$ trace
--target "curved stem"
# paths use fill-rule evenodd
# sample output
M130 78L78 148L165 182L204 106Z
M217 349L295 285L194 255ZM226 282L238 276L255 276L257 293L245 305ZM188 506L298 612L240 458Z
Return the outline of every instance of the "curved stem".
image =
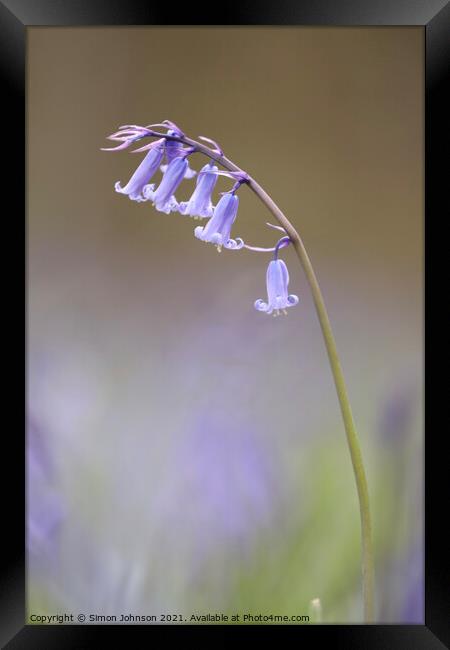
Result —
M261 186L252 177L247 176L247 184L266 206L286 232L294 247L304 271L310 287L325 343L339 401L355 478L360 509L362 551L362 573L364 608L364 620L368 623L373 622L374 616L374 565L369 497L367 482L359 440L355 425L334 337L322 293L312 265L302 240L300 236L288 219ZM230 171L243 172L234 163L224 156L204 145L184 136L171 138L192 146L198 151L208 156ZM164 134L154 134L164 138Z
M272 200L256 181L251 178L249 185L288 233L308 280L321 327L341 409L357 488L360 510L362 546L362 576L363 582L364 616L365 622L372 622L374 615L374 565L369 497L367 482L361 450L338 354L334 337L322 293L312 265L302 240L292 225Z
M279 222L286 230L291 240L309 283L324 339L342 413L358 493L360 510L362 545L362 567L364 610L364 618L366 622L372 622L374 611L373 593L374 589L374 577L371 521L367 481L358 436L355 425L335 341L322 293L312 265L302 240L294 228L272 200L260 186L252 179L249 184L253 190L265 204Z

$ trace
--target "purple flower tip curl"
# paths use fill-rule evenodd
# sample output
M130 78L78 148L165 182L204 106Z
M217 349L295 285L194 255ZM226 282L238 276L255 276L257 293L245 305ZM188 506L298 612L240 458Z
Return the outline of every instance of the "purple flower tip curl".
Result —
M178 210L178 203L175 198L174 193L184 178L188 163L185 157L177 157L172 160L167 167L158 188L154 191L154 185L146 185L143 190L144 199L151 201L157 210L167 213Z
M280 314L280 310L287 314L286 308L294 306L299 302L299 298L295 294L288 295L289 276L287 267L283 260L279 259L275 259L270 262L267 271L266 278L268 298L267 303L260 299L253 303L256 309L270 314L276 310L276 312L272 315L276 316Z
M213 243L220 253L222 246L228 249L239 249L244 247L244 243L242 239L238 238L234 240L230 238L232 224L235 220L237 212L239 201L238 197L231 193L225 193L221 198L215 207L213 215L205 227L199 226L194 230L195 237L203 241ZM209 174L204 175L209 177Z
M131 199L139 202L145 200L142 193L144 187L158 170L164 153L164 143L162 142L149 151L130 179L126 186L122 188L119 180L115 185L115 190L120 193L126 194Z
M217 181L217 175L210 173L203 173L205 172L218 171L218 167L210 163L204 166L197 178L197 185L191 197L188 202L180 202L179 207L180 214L192 216L194 219L201 218L208 218L212 216L214 208L211 200L211 196Z

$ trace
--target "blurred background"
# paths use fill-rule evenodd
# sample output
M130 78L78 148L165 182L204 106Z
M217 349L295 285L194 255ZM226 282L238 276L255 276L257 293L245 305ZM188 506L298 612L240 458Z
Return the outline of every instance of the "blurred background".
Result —
M359 514L354 480L341 417L322 337L306 280L291 249L281 252L290 272L290 290L301 298L286 318L271 318L253 308L254 300L266 297L265 272L271 256L245 251L218 251L193 237L194 221L177 213L166 215L114 192L114 181L126 183L144 154L100 152L117 126L173 120L191 136L204 135L219 141L228 156L260 182L300 232L314 264L330 314L367 467L372 504L376 555L377 621L388 623L423 623L423 441L422 437L423 105L423 30L417 28L29 28L28 35L28 435L27 439L28 613L62 612L110 614L212 613L308 614L310 600L320 597L324 623L362 621ZM245 186L233 235L259 247L275 245L277 234L264 225L271 215ZM196 183L185 180L176 198L187 199ZM206 161L197 153L190 162L198 170ZM221 177L216 190L228 190L231 181Z

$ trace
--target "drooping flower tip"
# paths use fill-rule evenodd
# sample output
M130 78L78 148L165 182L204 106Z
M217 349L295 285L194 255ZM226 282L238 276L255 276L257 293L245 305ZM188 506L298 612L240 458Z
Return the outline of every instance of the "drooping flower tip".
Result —
M140 201L145 200L142 193L144 187L158 170L164 153L164 146L162 143L149 150L146 155L126 185L123 188L118 180L115 184L115 190L120 193L128 195L131 200Z
M286 264L280 259L275 259L270 262L267 270L266 279L268 299L265 303L261 298L255 301L254 306L258 311L262 311L268 314L275 312L274 316L280 315L280 310L287 314L286 308L294 306L299 302L299 298L293 294L288 294L289 275Z
M239 198L232 193L225 193L218 202L214 210L212 217L204 227L200 226L196 227L194 231L195 237L203 241L215 244L220 253L222 246L228 249L240 249L244 247L244 243L242 239L238 238L234 240L230 237L232 225L236 218L239 202Z

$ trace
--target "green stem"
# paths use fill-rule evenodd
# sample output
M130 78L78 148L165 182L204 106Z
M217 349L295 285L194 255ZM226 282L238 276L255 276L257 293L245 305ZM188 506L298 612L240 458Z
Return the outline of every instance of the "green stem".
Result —
M364 611L365 622L373 622L373 606L374 576L372 538L368 488L361 450L338 354L334 337L321 291L311 263L300 237L294 244L296 252L302 264L310 286L321 327L339 400L355 477L359 500L361 524L362 548L362 564Z
M309 283L324 339L342 413L357 489L360 509L362 550L362 570L364 609L364 618L367 623L373 622L374 614L374 567L372 541L371 522L368 487L360 445L355 425L334 337L322 293L312 265L302 240L292 225L268 195L252 178L249 185L265 204L279 222L286 230L291 240Z
M355 478L359 501L361 525L362 555L362 574L364 609L364 619L367 624L374 621L374 565L369 497L367 482L359 440L354 421L343 374L338 355L335 341L325 304L314 270L301 238L296 230L271 198L252 177L248 177L248 185L266 206L278 222L285 230L291 240L309 283L327 351L341 410ZM200 152L215 160L229 171L243 171L230 160L224 156L212 152L210 148L196 141L186 137L174 138L193 146Z

